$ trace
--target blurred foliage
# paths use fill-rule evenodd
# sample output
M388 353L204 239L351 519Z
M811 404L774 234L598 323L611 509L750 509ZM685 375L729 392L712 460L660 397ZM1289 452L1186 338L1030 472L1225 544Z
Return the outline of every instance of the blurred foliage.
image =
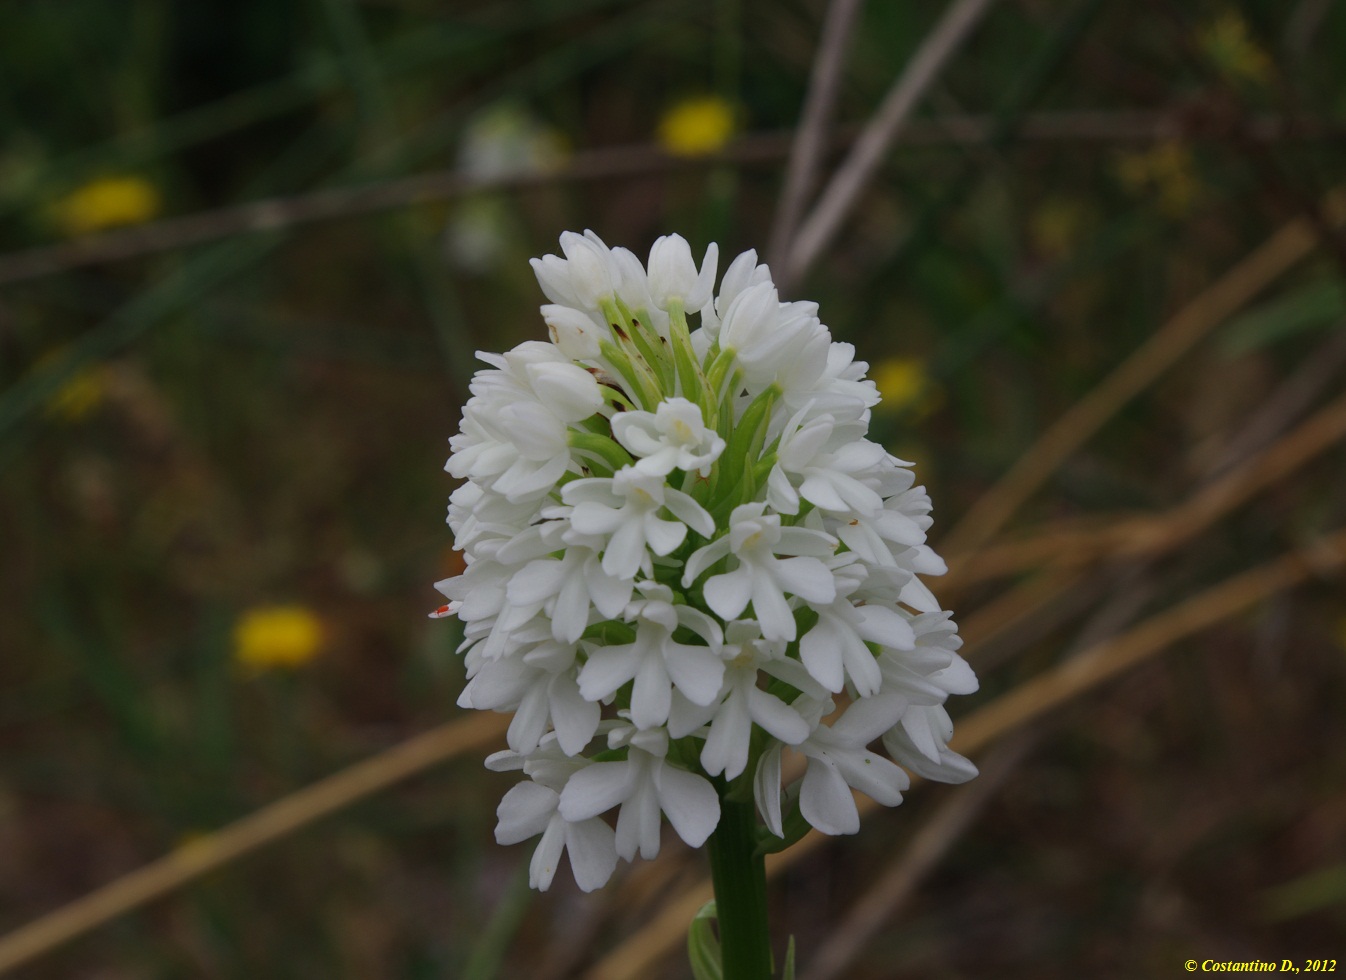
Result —
M560 230L589 228L638 252L674 229L728 257L767 241L784 157L741 163L720 159L618 179L555 181L215 240L0 286L0 743L0 929L13 928L267 802L458 713L457 626L424 618L459 558L441 521L450 485L441 471L475 352L543 336L528 258L553 250ZM986 139L932 138L900 145L799 293L911 403L874 419L876 436L920 467L944 531L1047 427L1182 304L1287 222L1309 215L1346 169L1346 8L1317 0L1200 0L1192 3L1005 0L924 100L920 122L972 114L987 122ZM154 231L164 219L458 166L479 175L560 170L579 152L698 136L698 152L742 132L788 131L797 121L824 12L819 0L341 0L66 2L0 5L0 258L119 225ZM918 900L873 945L849 977L1170 975L1186 957L1331 957L1346 949L1341 882L1346 816L1346 676L1339 577L1221 627L1093 700L1014 778ZM573 975L650 913L660 887L632 900L521 888L527 850L492 843L493 809L508 783L468 758L401 786L42 959L24 977L404 978ZM1228 440L1342 329L1343 236L1339 234L1118 417L1041 492L1022 522L1171 507L1190 493L1205 451ZM1339 448L1149 573L1157 607L1346 518ZM779 885L778 927L799 937L801 963L943 791L926 788ZM864 122L944 8L941 1L866 4L851 47L836 114L842 126ZM238 671L235 626L250 608L296 606L321 623L322 652L300 671ZM1062 626L984 676L988 698L1056 659L1071 634ZM1106 113L1116 132L1034 131L1042 113ZM1305 127L1263 138L1253 124L1271 117ZM1133 113L1157 114L1148 134L1127 125Z

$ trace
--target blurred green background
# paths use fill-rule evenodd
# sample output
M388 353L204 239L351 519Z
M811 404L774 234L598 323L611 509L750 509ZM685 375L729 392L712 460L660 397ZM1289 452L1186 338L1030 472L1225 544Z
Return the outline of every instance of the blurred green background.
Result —
M451 482L441 470L477 351L544 337L529 257L555 250L560 231L589 229L640 254L667 231L731 256L766 244L826 5L802 0L445 0L64 1L0 6L0 933L12 929L312 781L460 714L456 625L425 619L456 559L443 517ZM874 435L916 465L936 504L934 543L1054 421L1188 300L1288 222L1308 219L1322 236L1314 252L1189 354L1075 454L1017 519L1027 529L1074 517L1162 511L1185 499L1267 406L1303 397L1270 420L1284 430L1343 386L1346 241L1320 208L1346 171L1346 10L1325 0L1002 0L942 74L838 237L790 296L816 300L836 338L854 343L887 396ZM1186 958L1346 957L1346 607L1342 578L1327 576L1215 628L1065 714L846 977L1172 977ZM397 786L20 969L31 978L577 977L700 868L698 856L673 854L654 885L580 896L565 871L542 897L523 890L529 848L493 844L494 807L511 781L467 757ZM1129 615L1138 618L1346 519L1346 455L1332 449L1171 556L1127 573L1148 588ZM798 936L801 966L947 789L924 787L776 884L776 928ZM833 164L945 8L935 0L865 5L841 79ZM981 665L984 701L1052 663L1120 584L1103 574L1086 602ZM449 170L476 182L379 207L342 188L395 187L406 176ZM960 618L1011 588L1003 579L951 601ZM678 954L662 976L688 975Z

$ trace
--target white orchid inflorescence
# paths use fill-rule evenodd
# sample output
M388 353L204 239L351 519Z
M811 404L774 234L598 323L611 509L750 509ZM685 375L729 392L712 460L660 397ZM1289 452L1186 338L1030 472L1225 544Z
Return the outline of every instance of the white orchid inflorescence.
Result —
M607 882L619 858L653 857L660 848L661 814L688 845L702 846L719 822L721 795L752 792L767 833L782 847L812 826L828 834L855 833L860 823L851 788L894 806L910 782L900 765L928 778L957 783L975 776L975 767L946 746L953 729L943 701L978 687L952 622L917 576L944 572L944 563L924 544L932 504L907 464L866 438L871 407L880 400L851 344L833 342L813 303L780 301L767 269L750 250L733 261L713 295L718 249L712 243L698 271L687 242L675 234L656 241L647 262L588 233L561 235L562 252L531 263L550 304L541 307L552 342L529 341L502 355L478 354L491 368L476 374L446 469L465 482L452 494L448 520L467 561L464 573L436 584L450 601L433 615L460 618L469 680L459 705L513 713L506 750L488 757L487 767L525 773L498 808L497 840L509 844L542 834L532 860L531 884L546 890L565 850L579 886L589 891ZM808 760L801 779L782 786L785 747ZM890 759L869 750L880 739ZM617 807L615 830L602 816Z

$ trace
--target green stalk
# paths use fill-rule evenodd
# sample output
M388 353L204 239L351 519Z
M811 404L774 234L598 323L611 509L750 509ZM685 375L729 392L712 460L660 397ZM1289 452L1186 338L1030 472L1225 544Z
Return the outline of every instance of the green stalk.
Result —
M722 954L724 980L770 980L772 973L770 938L766 902L766 882L763 856L756 854L756 820L753 802L727 799L727 785L721 782L721 818L708 843Z

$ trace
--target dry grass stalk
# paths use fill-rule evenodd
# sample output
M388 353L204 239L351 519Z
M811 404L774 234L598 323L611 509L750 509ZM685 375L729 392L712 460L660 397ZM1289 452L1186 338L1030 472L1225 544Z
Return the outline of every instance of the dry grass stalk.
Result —
M953 845L966 831L1027 755L1036 740L1034 733L1026 732L1000 746L982 768L980 776L967 789L950 794L926 819L903 850L883 871L831 932L802 976L804 980L829 980L841 976L872 938L907 900Z
M186 885L205 874L410 777L457 756L495 744L505 731L507 718L488 713L452 722L406 741L386 751L299 790L214 833L204 835L157 860L0 938L0 975L14 969L87 932Z
M975 552L1003 527L1019 507L1051 477L1061 463L1097 432L1114 415L1208 333L1250 302L1274 281L1314 251L1319 239L1308 219L1299 219L1286 225L1183 308L1045 432L998 483L985 493L941 543L941 550L950 554ZM1336 228L1346 219L1346 189L1339 189L1328 196L1323 208L1326 220Z
M776 280L786 288L806 274L837 232L894 142L904 129L913 111L939 76L948 60L957 52L989 8L991 0L952 0L939 21L922 42L871 118L846 159L829 180L817 203L801 223L784 263L775 268Z
M1100 643L1038 677L1019 686L958 723L951 747L963 754L975 754L996 740L1169 648L1173 644L1317 574L1337 574L1346 560L1346 530L1339 530L1268 563L1235 576L1148 619L1118 637ZM634 980L647 975L657 962L684 939L688 921L712 894L709 882L705 880L674 898L653 918L585 974L586 980ZM768 857L767 877L774 877L832 839L814 830L788 850ZM856 797L863 818L878 806L866 797Z
M1159 515L1114 517L1100 528L1096 517L1075 526L1057 527L1045 533L990 547L970 558L950 560L951 571L942 591L953 591L981 581L1050 563L1058 571L1078 567L1108 557L1140 558L1160 555L1195 537L1260 491L1280 481L1346 437L1346 395L1330 403L1263 452L1214 481L1181 504Z
M817 176L837 95L847 47L854 23L863 0L831 0L810 75L809 87L787 164L784 184L769 241L768 260L773 267L780 267Z

